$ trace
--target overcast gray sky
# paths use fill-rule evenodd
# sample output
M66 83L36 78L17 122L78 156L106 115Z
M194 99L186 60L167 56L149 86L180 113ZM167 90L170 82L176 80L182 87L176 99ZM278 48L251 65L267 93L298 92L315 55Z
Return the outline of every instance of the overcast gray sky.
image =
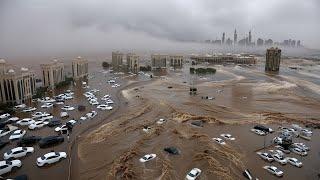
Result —
M221 38L222 32L226 32L227 36L232 38L234 29L237 28L239 38L243 37L248 31L252 29L254 41L259 37L266 39L271 38L277 41L288 39L301 39L303 44L311 48L320 48L320 0L198 0L77 0L0 0L0 56L9 56L13 54L53 53L66 52L93 51L113 50L119 48L133 49L137 47L144 48L167 46L176 46L175 41L188 40L200 40Z

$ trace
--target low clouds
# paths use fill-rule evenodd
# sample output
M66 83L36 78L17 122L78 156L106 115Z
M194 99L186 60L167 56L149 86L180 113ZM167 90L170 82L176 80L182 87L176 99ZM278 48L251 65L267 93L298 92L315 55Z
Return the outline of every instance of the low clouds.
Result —
M277 41L285 39L301 39L305 45L314 48L320 48L319 35L320 24L318 18L320 14L318 10L320 6L318 0L301 1L297 0L271 0L267 1L255 0L173 0L152 1L148 0L110 0L106 1L100 0L57 0L53 1L47 0L0 0L0 56L8 56L20 54L31 55L35 53L46 54L92 52L110 51L116 49L139 49L156 50L167 47L175 46L183 41L213 39L220 38L222 32L226 32L227 36L231 37L236 27L240 38L246 34L249 30L253 31L254 40L259 37L272 38Z

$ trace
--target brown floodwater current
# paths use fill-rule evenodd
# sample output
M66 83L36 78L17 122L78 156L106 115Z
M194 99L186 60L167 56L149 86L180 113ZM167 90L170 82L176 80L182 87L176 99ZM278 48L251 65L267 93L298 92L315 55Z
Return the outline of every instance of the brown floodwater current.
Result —
M318 179L317 175L320 171L320 144L318 140L320 136L320 130L313 129L313 136L311 142L295 137L294 142L302 142L308 145L311 149L308 156L302 157L291 153L286 156L299 158L303 163L303 168L296 168L289 164L283 166L276 162L268 163L259 158L255 152L262 151L265 143L267 149L274 149L271 143L271 139L276 136L277 132L264 137L253 134L250 130L254 125L261 123L276 129L280 126L289 126L293 123L302 125L307 122L319 123L320 107L319 94L320 80L316 78L319 72L318 65L300 72L284 68L280 74L272 75L263 72L261 64L245 67L232 65L226 66L215 66L218 72L214 75L202 76L193 76L188 73L188 65L181 69L158 72L153 73L153 79L145 75L128 76L102 72L101 68L96 64L91 64L90 74L94 77L88 80L90 88L95 88L100 90L96 97L100 98L106 94L110 94L115 102L113 111L99 111L88 103L83 95L85 91L79 85L66 88L75 91L75 98L66 104L71 105L85 104L88 108L83 113L75 110L67 120L73 118L78 119L87 112L93 110L98 111L98 117L75 126L68 144L66 137L64 143L53 148L41 149L35 146L35 153L22 159L23 166L5 177L13 177L20 174L27 174L32 179L184 179L185 175L194 167L200 168L202 172L198 179L244 179L242 171L248 168L258 179L278 179L261 168L266 165L272 164L284 171L284 179ZM53 165L42 168L36 166L36 158L51 150L64 151L68 153L69 158ZM229 133L236 137L236 141L226 141L227 145L223 146L213 142L212 138L219 137L221 133ZM44 136L56 134L52 128L45 127L39 130L32 131L28 130L27 135L39 135ZM158 154L155 160L145 163L138 162L142 156L150 153ZM169 155L163 149L172 145L180 150L180 155ZM105 82L112 77L120 77L116 80L121 86L117 88L113 88ZM47 111L59 116L61 104ZM190 85L198 88L198 94L194 96L189 95ZM197 127L190 123L199 120L203 121L203 127ZM16 146L14 142L2 149L1 153ZM155 122L161 118L168 120L161 126ZM144 126L152 127L147 133L142 130ZM18 117L28 117L28 114L18 113ZM204 96L215 97L211 100L203 99ZM66 89L62 89L54 93L58 94Z

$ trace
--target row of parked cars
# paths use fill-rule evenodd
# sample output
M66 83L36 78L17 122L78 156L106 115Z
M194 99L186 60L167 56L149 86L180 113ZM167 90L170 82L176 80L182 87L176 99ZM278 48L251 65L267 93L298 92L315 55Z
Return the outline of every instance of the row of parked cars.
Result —
M300 127L299 125L293 124L292 127L284 127L280 126L279 128L278 135L272 139L272 143L274 143L276 149L265 152L257 152L257 155L262 159L268 162L273 162L273 161L277 162L281 165L291 164L293 166L300 168L303 166L303 163L295 157L286 157L285 154L294 153L301 156L305 156L309 153L307 153L310 149L307 145L301 142L293 142L294 138L297 138L301 132L308 134L307 136L311 137L313 131ZM256 134L264 136L274 132L272 129L261 125L256 125L251 131ZM277 175L275 176L282 177L284 174L284 172L275 166L271 165L262 167L272 174Z

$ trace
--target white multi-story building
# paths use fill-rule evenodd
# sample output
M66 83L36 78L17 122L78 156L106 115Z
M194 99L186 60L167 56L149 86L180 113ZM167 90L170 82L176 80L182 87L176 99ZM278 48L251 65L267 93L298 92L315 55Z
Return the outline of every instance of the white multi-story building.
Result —
M72 61L72 74L74 79L78 79L83 78L87 76L88 76L88 61L85 59L79 56L80 57L78 57Z
M22 67L20 70L15 70L15 68L8 65L7 65L5 60L1 59L0 60L0 102L3 103L18 104L26 102L27 100L32 98L32 95L35 94L35 81L36 81L35 77L35 73L27 68Z
M151 65L152 69L160 69L167 68L167 63L168 55L154 54L152 54L151 57Z
M137 73L138 72L140 67L139 62L139 56L135 54L129 53L131 54L127 54L127 64L128 70L134 73Z
M56 61L58 60L53 60L53 62L46 64L42 64L40 65L42 70L43 80L43 86L46 87L54 88L56 84L57 84L66 80L65 79L64 65L63 63Z

